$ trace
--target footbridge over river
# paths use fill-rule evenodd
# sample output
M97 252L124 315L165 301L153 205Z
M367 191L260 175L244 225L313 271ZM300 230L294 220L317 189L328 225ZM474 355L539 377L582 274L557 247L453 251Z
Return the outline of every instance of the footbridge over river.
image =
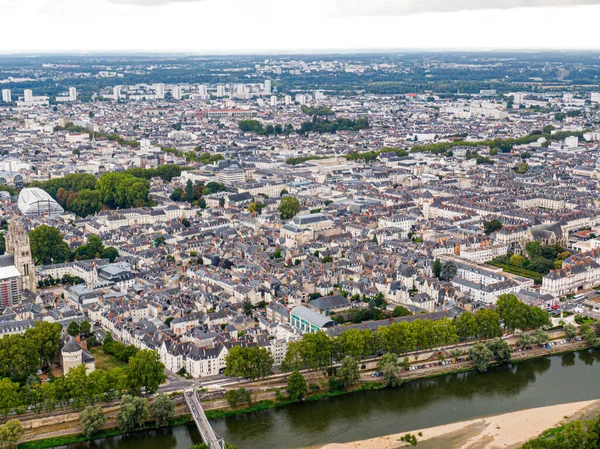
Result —
M184 390L185 399L204 442L212 449L225 449L225 441L215 433L210 424L203 409L195 387Z

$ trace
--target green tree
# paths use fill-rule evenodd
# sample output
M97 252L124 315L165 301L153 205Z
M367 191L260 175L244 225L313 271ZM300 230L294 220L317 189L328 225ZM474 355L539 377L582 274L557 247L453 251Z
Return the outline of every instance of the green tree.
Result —
M538 344L546 344L550 340L550 336L548 332L542 329L537 329L534 336L535 342Z
M442 265L440 260L438 259L437 258L434 262L433 267L433 273L435 277L439 279L441 275Z
M536 257L540 257L542 254L541 245L540 243L536 241L531 241L533 242L528 242L525 247L525 250L531 260L535 259Z
M109 260L112 264L119 255L118 251L116 248L112 247L106 247L102 252L100 256L101 258L105 259L109 259Z
M581 324L580 331L582 339L586 341L588 345L593 346L597 344L598 342L598 338L597 338L595 329L589 323Z
M280 204L278 209L280 214L281 218L285 220L293 218L299 212L300 208L300 204L297 198L290 196L286 196L281 199Z
M567 340L572 341L577 335L577 328L574 324L568 323L563 326L563 329L565 333L565 337Z
M485 231L484 231L486 235L489 235L501 229L503 225L500 221L496 219L492 219L491 221L487 222L485 227Z
M5 448L16 448L18 442L23 435L24 431L22 424L19 420L13 419L5 423L4 425L0 426L0 440Z
M80 424L82 428L82 432L86 438L90 438L99 431L105 422L105 417L101 406L97 405L93 406L87 406L80 414Z
M478 330L478 336L485 339L493 338L502 336L502 331L500 325L500 318L498 312L490 309L482 309L477 311L475 315L477 320Z
M186 200L189 202L193 201L194 197L194 192L193 185L192 181L188 179L187 183L186 184L186 191L185 189Z
M127 368L127 375L130 385L134 390L138 390L143 387L147 396L148 395L155 393L166 378L164 372L165 366L160 360L158 352L150 350L140 350L133 356L129 360Z
M515 254L510 257L509 262L512 265L519 268L523 266L527 260L526 258L520 255Z
M305 397L307 393L308 389L306 381L303 375L299 371L295 370L289 377L287 385L286 390L290 399L295 402L302 401Z
M518 336L518 346L522 348L528 347L534 344L534 338L529 334L525 332L521 332Z
M148 407L148 403L147 399L125 395L120 402L120 412L116 419L119 427L122 431L127 432L134 430L143 426L146 421L150 419L150 415Z
M411 315L411 312L409 310L402 306L396 306L393 311L392 314L393 317L400 317L407 316Z
M358 363L354 357L348 356L343 359L341 366L337 370L339 379L344 388L348 389L347 388L355 384L360 380L359 367Z
M492 352L485 344L481 343L477 343L471 347L469 351L469 355L473 361L476 368L479 372L486 372L490 362L494 356Z
M39 360L39 365L43 367L48 366L54 359L58 353L62 331L62 326L58 323L52 323L45 321L36 321L33 328L28 329L25 334L25 337L33 342L36 349Z
M377 364L377 370L383 374L384 383L388 387L396 387L401 384L401 380L398 375L398 358L396 354L392 353L388 353L383 355L380 359Z
M45 225L41 225L31 230L29 234L32 257L36 265L43 265L67 262L70 258L70 251L68 246L57 228Z
M0 380L0 411L4 417L16 410L16 409L20 404L21 399L19 393L20 386L18 382L13 382L8 378L5 377Z
M455 324L459 339L463 341L472 338L476 338L479 333L479 326L477 318L473 313L468 312L464 312L455 319Z
M80 333L80 329L79 324L75 321L74 320L70 322L67 329L67 333L72 336L75 337L79 335Z
M225 359L226 363L225 374L227 376L247 378L253 380L265 377L272 374L273 358L270 352L264 348L260 348L256 346L247 347L243 348L239 346L235 346L230 350Z
M140 207L151 203L148 196L150 187L149 180L138 178L130 174L122 173L111 173L102 174L97 185L102 198L103 203L114 209L119 208Z
M173 421L175 414L175 405L174 401L169 398L166 394L162 393L157 396L154 400L150 408L151 418L160 426L167 426L172 419Z
M518 329L524 330L528 328L527 323L527 305L522 302L513 294L504 294L498 297L496 305L496 309L500 317L504 324L504 327L512 332Z
M81 322L79 326L79 330L80 334L86 336L90 334L91 332L91 327L90 323L86 320L85 320Z
M489 340L486 344L487 348L492 352L495 359L500 363L505 363L509 361L512 354L512 350L510 346L506 341L501 338L494 338L496 339Z

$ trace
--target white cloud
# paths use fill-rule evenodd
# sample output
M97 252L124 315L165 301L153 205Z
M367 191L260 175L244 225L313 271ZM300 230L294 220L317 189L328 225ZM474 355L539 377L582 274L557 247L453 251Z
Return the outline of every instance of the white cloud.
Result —
M109 2L119 4L124 4L140 6L158 6L173 3L189 3L203 1L208 1L206 0L108 0Z
M537 8L546 7L567 7L581 5L600 5L600 0L336 0L337 11L340 15L353 16L373 16L408 15L431 12L435 13L474 10L501 9L501 10L533 7Z

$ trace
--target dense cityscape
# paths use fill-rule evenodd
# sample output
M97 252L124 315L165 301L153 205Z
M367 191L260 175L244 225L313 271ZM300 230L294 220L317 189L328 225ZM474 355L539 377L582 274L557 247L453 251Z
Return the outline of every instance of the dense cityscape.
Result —
M596 348L600 331L600 62L596 53L409 52L405 53L206 57L164 55L0 57L0 375L0 409L3 413L0 438L7 447L54 447L139 429L190 424L203 438L188 437L200 449L259 447L242 432L210 423L232 416L353 392L407 387L419 378L471 370L478 376L519 360ZM394 447L417 444L421 437L393 427L386 434L402 432ZM576 447L567 438L562 446L534 439L523 448ZM314 448L339 441L315 435ZM50 427L62 423L70 432Z

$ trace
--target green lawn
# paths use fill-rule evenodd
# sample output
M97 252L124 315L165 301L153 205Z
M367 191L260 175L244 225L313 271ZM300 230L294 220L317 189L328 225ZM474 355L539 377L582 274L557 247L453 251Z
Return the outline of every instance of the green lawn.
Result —
M110 354L105 353L101 346L94 348L90 350L95 359L95 365L97 370L105 371L109 371L115 368L120 367L125 367L127 364L118 360Z

